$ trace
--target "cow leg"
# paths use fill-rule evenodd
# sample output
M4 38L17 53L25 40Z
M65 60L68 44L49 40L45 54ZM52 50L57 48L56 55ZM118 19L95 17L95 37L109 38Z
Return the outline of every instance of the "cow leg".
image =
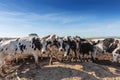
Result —
M33 55L35 59L36 68L40 68L39 64L38 63L38 57L37 53L33 53Z
M82 53L80 53L79 58L82 63Z
M89 59L88 61L89 57L89 54L86 54L86 60L88 63Z
M70 49L68 49L67 55L67 59L70 63L72 59L72 57L73 59L72 54L70 54Z
M50 58L49 65L52 65L53 63L52 59L53 61L53 55L51 53Z
M77 57L77 61L81 60L80 59L79 57L80 55L78 51L76 51L77 56L76 54Z
M41 53L40 57L42 61L43 59L43 55Z
M77 61L78 57L77 59L77 54L76 50L74 50L75 56L75 61Z
M7 74L5 70L5 65L6 61L4 61L2 67L1 68L3 73L6 74Z
M71 60L69 60L73 62L75 58L75 56L72 56L76 53L74 51L70 51L72 52L71 56ZM70 55L70 54L69 53L69 55Z
M83 53L83 60L85 63L85 53Z
M64 55L62 55L61 60L62 63L64 60Z
M95 62L96 58L96 49L95 51L91 53L92 61Z

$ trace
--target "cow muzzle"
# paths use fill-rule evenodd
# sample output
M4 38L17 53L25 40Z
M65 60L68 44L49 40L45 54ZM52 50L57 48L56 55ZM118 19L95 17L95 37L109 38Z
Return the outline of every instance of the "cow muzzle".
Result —
M46 52L47 51L42 51L42 54L45 54Z
M62 48L60 48L59 51L64 51L64 49Z

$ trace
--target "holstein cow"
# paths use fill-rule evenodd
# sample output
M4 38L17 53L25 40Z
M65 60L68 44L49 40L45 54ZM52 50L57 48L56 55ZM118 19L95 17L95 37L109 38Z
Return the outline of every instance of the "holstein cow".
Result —
M38 57L40 53L40 52L44 52L45 49L44 48L46 45L45 41L41 39L41 40L37 37L29 37L25 38L19 38L15 40L10 40L3 42L0 46L0 64L2 68L3 72L4 70L4 66L2 65L6 64L4 62L13 60L14 59L19 58L23 58L27 57L31 55L34 56L36 65L38 65Z
M113 58L112 62L119 62L120 52L120 43L118 43L117 46L117 48L112 52Z
M80 60L83 61L87 60L88 62L88 58L89 54L93 52L93 46L90 42L86 41L81 41L80 44ZM85 55L86 55L86 56L85 57Z
M67 56L68 58L70 51L70 44L68 38L69 37L58 37L56 40L55 45L57 46L58 50L58 52L63 52L63 56L66 57Z
M113 61L111 62L119 62L120 54L120 48L118 49L116 49L113 53Z
M90 51L93 51L93 47L92 44L91 44L84 39L83 39L78 36L73 37L73 38L69 36L64 37L60 38L59 37L58 43L59 41L59 51L64 51L64 57L73 57L72 60L74 57L69 54L74 54L75 55L75 60L80 59L82 59L82 56L80 58L80 55L83 55L87 54L88 55ZM84 56L83 57L84 59Z
M52 64L52 58L57 56L54 56L58 54L56 52L55 54L56 47L58 50L58 36L53 34L54 35L49 35L42 38L45 39L46 45L44 48L44 50L45 52L43 53L47 53L48 57L50 57L49 65L50 64ZM45 54L45 55L46 55L47 54ZM42 58L42 55L41 56Z
M15 44L17 44L17 40L19 39L13 39L11 40L5 40L0 43L0 70L1 68L3 73L4 72L5 74L4 66L6 62L6 61L10 61L14 59L14 58L11 57L13 53L14 55L15 51L16 45L12 45Z
M85 56L86 54L86 59L88 62L88 57L89 53L93 51L93 45L91 44L92 43L87 40L79 37L80 36L76 36L72 38L71 37L69 41L71 41L69 43L70 49L74 52L75 56L76 59L80 59L82 62L83 58L85 62Z
M62 38L61 38L57 41L59 41L59 51L64 51L64 57L72 57L72 59L75 58L76 61L79 57L77 53L79 53L80 49L80 45L81 39L79 36L71 37L72 36L67 36ZM82 40L83 40L83 39L82 38ZM71 55L70 56L70 54L71 54ZM74 57L73 56L74 54Z
M112 53L117 47L117 43L118 45L119 41L112 38L107 38L103 40L98 40L98 42L94 45L92 55L92 59L94 62L96 58L96 54L99 53L107 54L108 53Z

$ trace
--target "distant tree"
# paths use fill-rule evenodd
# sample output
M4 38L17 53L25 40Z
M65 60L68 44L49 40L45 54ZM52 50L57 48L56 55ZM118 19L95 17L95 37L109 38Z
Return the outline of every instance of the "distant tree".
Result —
M31 34L28 35L30 36L34 36L38 37L39 36L35 33L31 33Z

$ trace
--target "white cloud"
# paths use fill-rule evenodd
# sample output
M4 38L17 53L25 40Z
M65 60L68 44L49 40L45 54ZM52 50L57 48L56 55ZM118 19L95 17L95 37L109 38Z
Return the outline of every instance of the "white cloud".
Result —
M22 22L20 21L25 22L40 21L46 21L55 22L59 22L60 24L64 24L74 22L81 21L85 19L86 19L86 17L80 16L72 17L74 16L70 16L68 15L67 17L65 13L57 13L43 14L28 13L14 12L0 12L0 21L9 21L7 22L12 21L10 22L15 21Z
M107 36L112 35L112 36L116 35L116 36L120 34L119 29L120 21L118 21L114 20L113 22L109 21L103 22L98 22L96 16L76 16L66 15L66 13L60 13L42 14L28 13L16 12L12 12L0 11L0 36L23 36L28 34L32 32L38 33L38 34L42 35L51 34L55 34L53 33L60 35L80 35L85 37L100 36ZM6 32L8 33L3 33Z

